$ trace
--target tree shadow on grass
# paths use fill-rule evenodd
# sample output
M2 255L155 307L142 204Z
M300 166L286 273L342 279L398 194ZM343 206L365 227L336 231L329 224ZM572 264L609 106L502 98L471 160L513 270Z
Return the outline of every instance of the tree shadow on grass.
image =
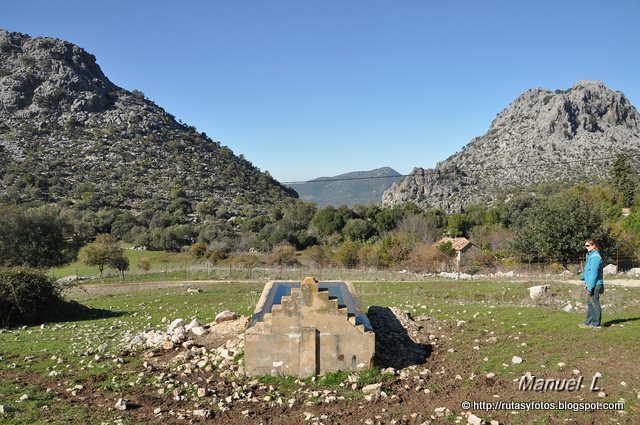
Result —
M126 311L116 311L87 307L75 301L56 300L49 303L46 308L27 314L19 314L8 318L4 324L0 321L0 327L14 327L24 325L35 325L45 323L58 323L105 319L124 316L129 313Z
M606 327L610 327L617 324L629 322L636 321L640 320L640 317L636 317L632 318L616 319L608 321L607 321L601 326Z
M432 351L431 345L418 343L411 338L408 331L399 319L390 308L378 306L370 306L367 315L375 334L375 360L376 366L383 368L392 367L396 369L401 369L410 366L425 363Z

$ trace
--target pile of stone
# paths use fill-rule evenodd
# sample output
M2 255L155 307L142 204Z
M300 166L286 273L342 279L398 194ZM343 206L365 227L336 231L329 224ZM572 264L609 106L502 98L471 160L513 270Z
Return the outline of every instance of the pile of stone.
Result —
M170 350L180 346L187 348L195 345L193 339L204 335L210 331L212 327L220 323L237 319L240 317L234 312L226 310L216 316L215 322L203 325L197 318L192 319L189 323L185 323L184 319L178 318L170 322L167 326L166 331L156 330L151 330L143 332L132 337L128 345L129 349L148 348L153 349L161 347L166 350Z

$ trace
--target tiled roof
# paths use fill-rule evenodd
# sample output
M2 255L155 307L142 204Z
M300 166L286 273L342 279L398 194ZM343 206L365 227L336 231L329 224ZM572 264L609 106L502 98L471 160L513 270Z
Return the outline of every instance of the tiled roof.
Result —
M448 237L444 237L442 238L436 242L436 245L439 245L443 243L450 242L452 246L452 248L456 251L460 251L464 250L467 246L471 244L471 242L467 239L463 237L454 238Z

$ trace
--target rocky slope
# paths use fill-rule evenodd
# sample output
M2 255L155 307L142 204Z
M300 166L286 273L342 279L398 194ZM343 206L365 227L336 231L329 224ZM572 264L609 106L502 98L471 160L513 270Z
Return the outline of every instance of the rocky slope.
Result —
M621 92L614 92L598 81L579 81L567 90L530 89L521 95L496 117L486 134L474 139L459 152L439 163L432 169L415 168L404 180L393 185L383 194L382 205L393 205L406 202L414 202L423 207L431 206L441 208L449 212L460 211L467 203L492 200L500 194L546 181L558 181L566 183L597 180L608 177L609 167L616 154L627 153L632 161L640 166L640 114Z
M337 207L342 205L353 206L359 204L379 203L382 193L394 183L401 180L401 174L388 167L384 167L368 171L351 172L331 177L322 177L302 183L288 184L291 188L295 190L303 200L316 203L320 207L330 205Z
M128 91L113 84L103 73L93 56L76 45L54 38L34 38L0 29L0 201L21 203L32 202L53 202L90 208L115 207L137 211L151 206L156 209L173 206L189 213L199 201L206 201L209 209L230 215L254 213L295 194L230 150L189 126L181 123L138 91Z

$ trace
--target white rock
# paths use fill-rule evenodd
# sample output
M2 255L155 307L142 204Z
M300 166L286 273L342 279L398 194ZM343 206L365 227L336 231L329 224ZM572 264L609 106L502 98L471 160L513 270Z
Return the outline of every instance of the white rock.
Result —
M190 323L185 326L184 327L187 332L191 330L192 328L201 326L201 323L197 320L199 319L195 318Z
M515 364L520 364L524 361L523 360L521 357L517 356L514 355L511 360L512 363Z
M483 420L477 416L471 413L470 413L467 419L467 423L471 425L481 425L483 424Z
M606 397L606 393L604 391L600 391L598 394L598 397L602 398Z
M530 297L533 301L537 301L549 293L550 287L549 285L538 285L529 288L529 293Z
M636 276L640 275L640 268L633 268L627 271L628 276L629 275Z
M486 374L486 378L492 380L490 379L494 379L496 376L496 374L492 372Z
M238 314L229 310L224 310L216 315L215 320L216 323L220 323L225 321L229 321L237 319L239 317Z
M381 390L382 383L377 383L375 384L371 384L366 386L362 388L362 392L366 394L370 394L379 393Z
M119 398L114 407L118 410L127 410L130 406L129 401L123 398Z
M573 311L573 305L572 307L571 303L568 303L562 310L566 312L569 312Z
M7 405L0 405L0 414L7 414L14 411L16 410Z
M192 328L191 327L191 332L194 334L199 336L204 334L206 333L206 329L201 326L197 326Z
M209 413L209 411L205 409L198 409L193 411L193 415L195 416L202 417L207 417Z
M170 334L171 333L178 327L183 326L184 322L183 319L179 318L173 321L168 325L167 330Z
M606 275L613 275L617 274L617 266L613 264L609 264L603 268L603 274Z

